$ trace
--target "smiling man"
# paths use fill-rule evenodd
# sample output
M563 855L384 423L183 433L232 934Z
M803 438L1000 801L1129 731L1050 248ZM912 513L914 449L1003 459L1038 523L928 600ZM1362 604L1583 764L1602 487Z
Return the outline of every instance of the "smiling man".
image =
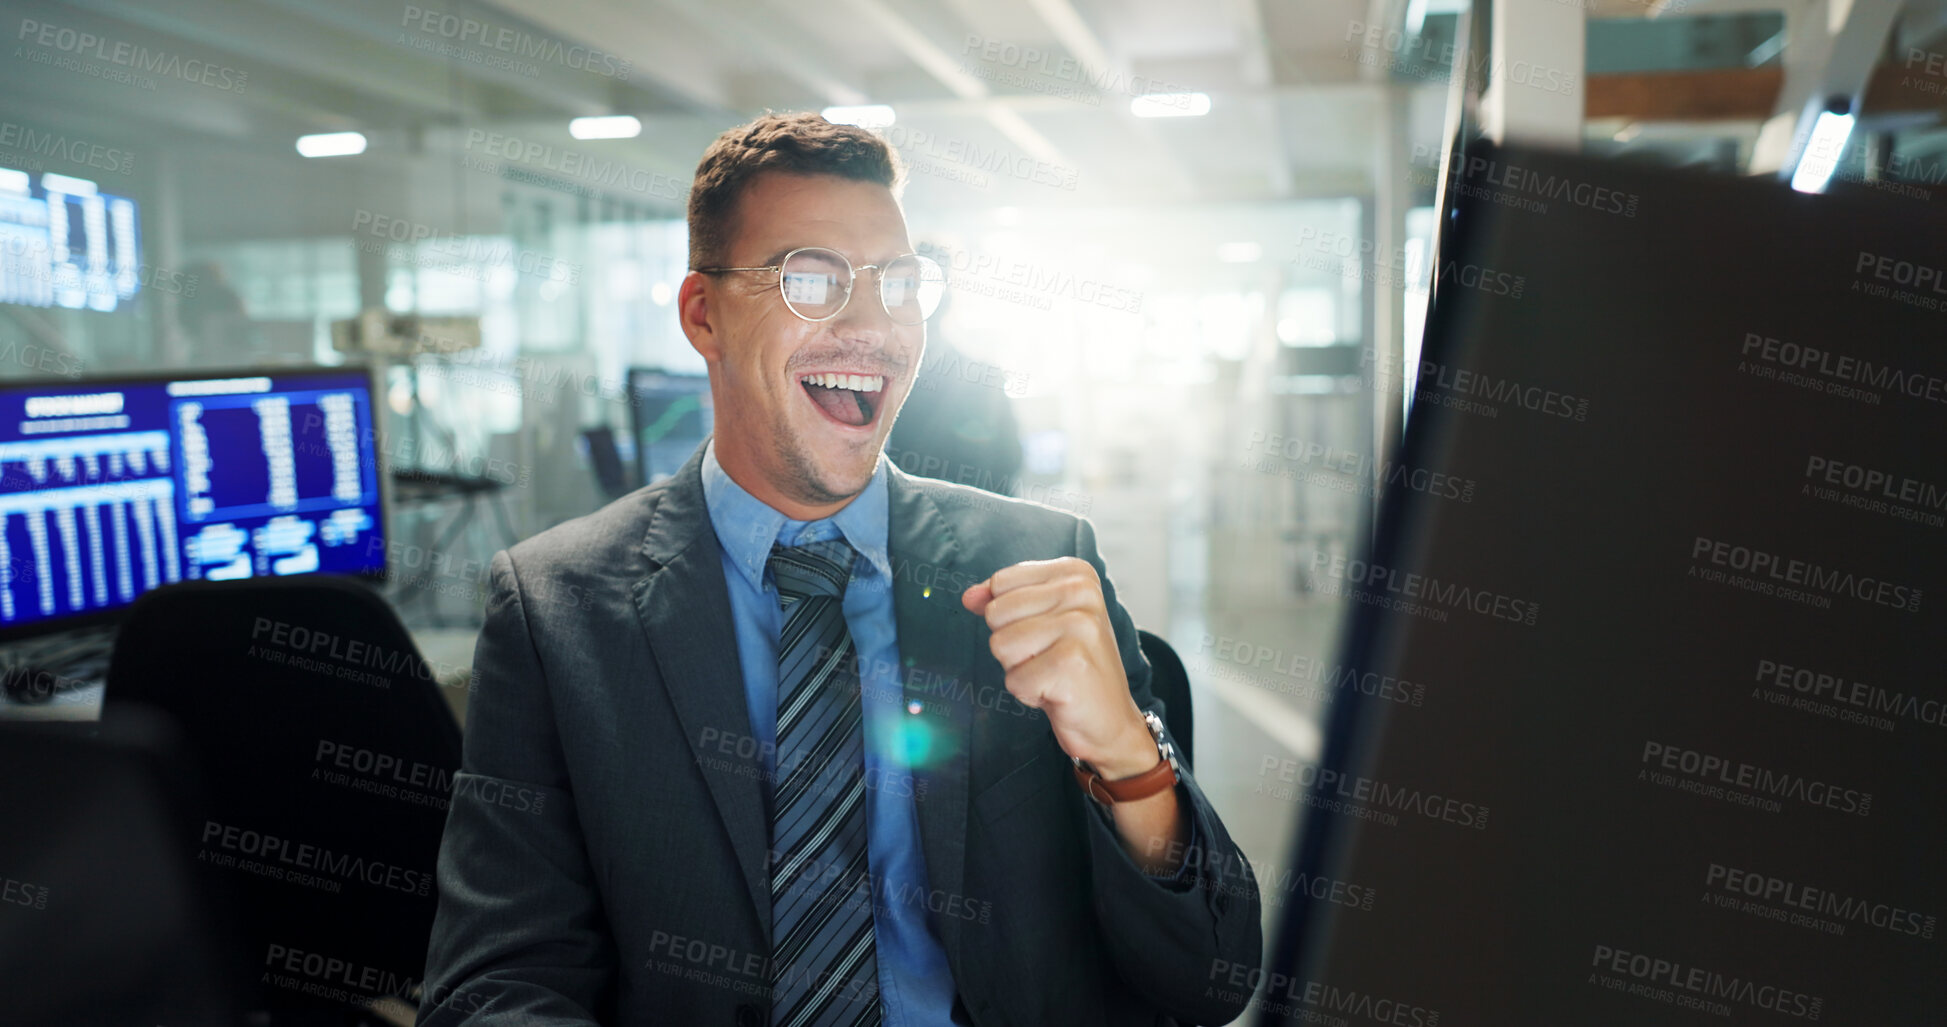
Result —
M881 451L913 383L942 278L909 244L894 153L874 134L800 114L764 116L721 135L700 161L689 205L691 268L678 297L682 329L709 366L717 431L676 475L497 555L452 806L438 863L439 900L419 1024L1070 1025L1226 1023L1243 1009L1229 970L1260 963L1259 896L1246 862L1186 769L1177 767L1131 619L1115 598L1087 520L900 472Z

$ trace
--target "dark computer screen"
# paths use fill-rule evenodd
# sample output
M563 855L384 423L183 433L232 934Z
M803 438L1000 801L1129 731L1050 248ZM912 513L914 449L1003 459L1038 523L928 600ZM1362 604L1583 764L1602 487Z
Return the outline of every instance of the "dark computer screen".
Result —
M48 630L112 614L150 589L173 581L319 573L376 574L384 570L383 512L375 451L370 377L362 367L204 377L86 380L0 386L0 635Z
M636 464L642 484L651 484L676 472L713 429L713 410L707 374L673 374L658 369L631 368L628 383Z
M1319 763L1271 762L1269 778L1306 807L1290 877L1312 889L1287 901L1259 1023L1549 1024L1932 1023L1947 996L1934 934L1947 894L1932 860L1947 840L1938 814L1947 777L1947 693L1938 685L1939 593L1947 579L1947 455L1938 444L1947 370L1940 344L1947 280L1936 243L1943 219L1925 203L1884 197L1804 196L1776 184L1478 145L1457 170L1449 260L1523 279L1519 293L1460 278L1434 303L1397 484L1385 489L1377 541L1356 559L1316 553L1313 570L1350 609L1338 663L1350 681L1394 684L1336 694ZM1358 909L1333 901L1338 884L1379 898Z

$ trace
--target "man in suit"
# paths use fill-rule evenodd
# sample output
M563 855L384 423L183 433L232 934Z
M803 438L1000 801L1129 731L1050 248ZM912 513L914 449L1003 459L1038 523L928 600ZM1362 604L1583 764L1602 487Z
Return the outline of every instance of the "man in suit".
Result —
M1233 970L1260 964L1259 899L1247 865L1190 775L1174 768L1134 626L1107 579L1089 522L1063 512L902 473L882 456L883 441L918 369L935 283L911 245L896 197L897 158L874 134L803 115L767 115L723 134L703 156L690 197L691 269L678 296L682 327L709 367L718 430L675 476L496 555L455 791L437 868L439 899L419 1024L1062 1025L1225 1023L1242 1011Z

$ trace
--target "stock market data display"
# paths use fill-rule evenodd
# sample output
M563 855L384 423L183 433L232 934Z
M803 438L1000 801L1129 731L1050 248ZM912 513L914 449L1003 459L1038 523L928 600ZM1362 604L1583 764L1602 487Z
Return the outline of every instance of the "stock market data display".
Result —
M369 377L362 369L318 369L255 376L0 386L0 628L54 627L71 618L111 611L170 581L320 573L356 574L383 571L385 550Z

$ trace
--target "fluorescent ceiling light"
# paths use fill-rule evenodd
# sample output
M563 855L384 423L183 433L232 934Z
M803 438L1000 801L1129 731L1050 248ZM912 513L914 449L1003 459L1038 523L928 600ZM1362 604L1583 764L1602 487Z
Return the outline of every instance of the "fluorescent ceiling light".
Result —
M339 132L301 136L296 143L297 150L303 157L312 158L361 154L366 148L366 139L360 132Z
M853 125L870 129L887 127L895 123L895 113L891 105L835 106L824 108L821 114L829 123Z
M31 178L28 172L11 169L0 168L0 191L15 192L28 195L31 191Z
M1223 243L1217 247L1218 258L1221 262L1239 264L1258 262L1262 255L1262 245L1253 241Z
M1187 93L1170 93L1148 94L1135 97L1131 102L1131 113L1139 117L1186 117L1207 115L1211 108L1211 101L1207 94L1199 92Z
M571 120L569 128L571 135L577 140L598 139L633 138L641 133L641 123L637 117L626 115L579 117Z
M1850 114L1836 114L1829 111L1820 113L1815 122L1811 138L1806 146L1791 180L1791 187L1799 192L1822 193L1836 170L1854 122L1854 116Z

